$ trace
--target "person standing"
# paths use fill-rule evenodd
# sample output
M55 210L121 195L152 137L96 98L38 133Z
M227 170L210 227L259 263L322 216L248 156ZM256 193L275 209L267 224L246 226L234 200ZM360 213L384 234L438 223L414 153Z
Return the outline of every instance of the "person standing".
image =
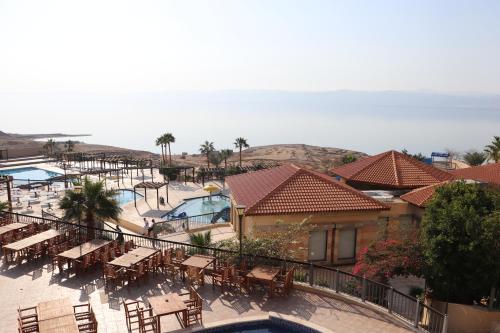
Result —
M142 235L147 236L148 236L149 228L149 222L146 217L145 219L144 217L144 223Z

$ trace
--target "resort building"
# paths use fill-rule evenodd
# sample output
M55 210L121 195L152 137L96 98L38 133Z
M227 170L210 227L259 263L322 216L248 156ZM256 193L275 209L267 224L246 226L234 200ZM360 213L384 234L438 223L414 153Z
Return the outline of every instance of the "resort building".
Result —
M461 169L454 170L450 172L458 178L463 179L469 179L477 181L483 182L494 185L500 185L500 163L492 163L494 164L489 164L473 167Z
M310 223L315 226L308 239L298 260L308 260L333 264L354 263L357 252L376 238L379 230L378 222L381 212L390 209L387 205L364 194L328 176L293 165L284 165L280 167L228 177L226 181L230 191L231 203L231 220L236 231L239 232L237 206L245 206L242 222L242 232L247 238L275 228L277 220L286 223L298 223L310 217Z

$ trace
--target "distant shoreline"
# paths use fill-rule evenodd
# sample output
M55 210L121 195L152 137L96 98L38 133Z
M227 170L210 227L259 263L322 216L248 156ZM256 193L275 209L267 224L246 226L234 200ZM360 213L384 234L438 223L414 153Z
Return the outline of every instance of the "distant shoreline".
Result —
M86 137L93 136L90 134L65 134L61 133L45 134L22 134L8 133L11 137L16 138L33 140L38 139L53 138L74 137Z

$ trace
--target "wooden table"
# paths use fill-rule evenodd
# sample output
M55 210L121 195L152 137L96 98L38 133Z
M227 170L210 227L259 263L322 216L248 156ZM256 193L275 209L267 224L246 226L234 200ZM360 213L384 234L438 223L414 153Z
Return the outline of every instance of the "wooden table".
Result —
M183 323L184 327L188 327L187 318L187 306L179 295L174 293L164 295L151 297L147 299L153 311L154 315L158 318L158 330L161 331L160 322L160 317L166 315L182 313L183 319Z
M209 266L211 264L215 262L215 258L211 256L197 254L190 257L181 263L182 266L189 267L194 267L202 270ZM182 270L182 277L184 281L185 279L185 270ZM202 275L202 280L201 285L204 285L204 275Z
M146 259L160 251L156 249L141 247L137 247L139 248L134 249L111 261L108 264L121 267L128 268Z
M21 223L17 222L14 222L16 223L12 223L2 226L0 226L0 236L11 231L18 230L20 230L28 227L30 225L28 224Z
M5 245L4 248L11 252L15 252L23 250L27 248L35 245L39 243L42 243L49 240L57 237L64 234L64 233L53 229L49 229L49 230L36 234L18 241Z
M41 333L77 333L79 332L72 304L68 298L61 299L44 302L38 304L37 308L39 331Z
M100 239L94 239L90 241L58 254L58 256L68 259L73 260L79 259L85 255L95 251L108 244L112 242L111 241Z
M261 281L269 285L269 296L272 297L273 295L273 290L274 280L279 273L281 268L272 266L260 265L252 269L252 271L247 274L247 282L249 287L251 280L256 280Z

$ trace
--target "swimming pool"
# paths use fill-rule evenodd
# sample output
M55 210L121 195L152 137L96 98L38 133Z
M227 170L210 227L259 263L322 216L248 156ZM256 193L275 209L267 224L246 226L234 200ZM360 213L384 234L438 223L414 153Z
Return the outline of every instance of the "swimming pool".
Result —
M320 333L320 331L297 323L277 318L272 317L267 320L261 320L253 322L244 322L228 324L221 327L211 328L199 331L201 333Z
M121 189L116 191L117 193L114 198L117 200L120 206L123 206L130 202L134 201L134 192L131 190L125 190ZM136 193L136 199L138 200L143 198L143 195Z
M23 167L25 168L7 169L0 169L0 175L8 175L13 176L15 180L28 180L32 181L41 180L45 180L55 176L59 176L62 174L42 169L31 167Z
M167 219L172 219L176 217L187 217L203 215L215 213L219 212L226 208L230 207L230 203L228 198L224 196L220 195L215 195L211 197L203 197L188 199L186 199L184 203L181 204L175 208L164 217Z

